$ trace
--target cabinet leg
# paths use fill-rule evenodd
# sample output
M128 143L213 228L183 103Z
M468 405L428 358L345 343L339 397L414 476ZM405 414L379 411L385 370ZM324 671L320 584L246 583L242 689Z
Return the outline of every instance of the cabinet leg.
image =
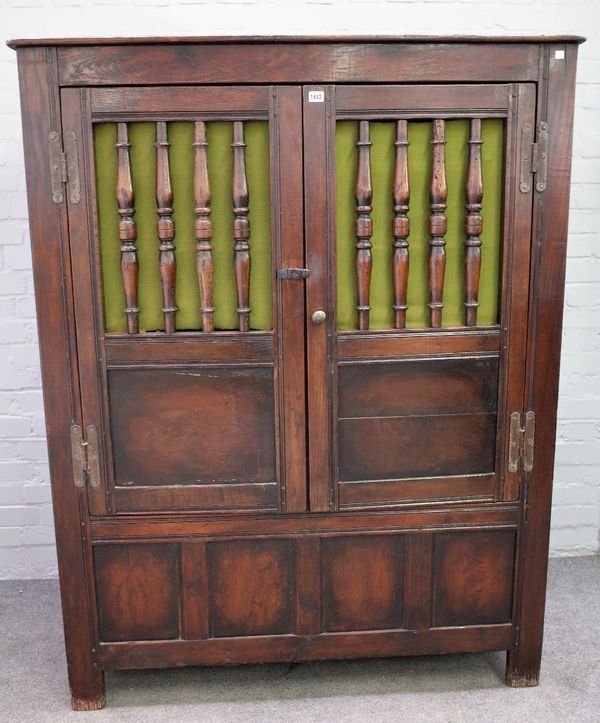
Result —
M516 688L529 687L536 687L539 683L541 655L531 657L524 663L523 651L515 648L507 652L507 656L505 678L505 685Z
M104 673L93 671L90 676L77 677L70 671L71 701L72 709L76 711L86 711L99 710L105 707L106 701L104 677Z

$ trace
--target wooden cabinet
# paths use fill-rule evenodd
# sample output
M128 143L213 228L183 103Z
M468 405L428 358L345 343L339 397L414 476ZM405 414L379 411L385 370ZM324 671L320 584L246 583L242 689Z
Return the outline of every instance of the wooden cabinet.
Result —
M104 669L506 650L508 685L536 685L540 664L556 412L577 37L544 38L149 39L13 41L18 50L36 293L67 652L74 708L89 709L104 705Z

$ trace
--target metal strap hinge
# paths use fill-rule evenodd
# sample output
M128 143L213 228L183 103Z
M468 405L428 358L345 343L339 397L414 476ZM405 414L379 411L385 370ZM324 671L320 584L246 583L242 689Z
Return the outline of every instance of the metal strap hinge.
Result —
M64 186L68 185L70 202L74 204L79 203L81 196L77 142L75 131L69 131L65 134L64 149L59 131L49 131L48 140L50 171L50 176L52 199L54 203L59 204L64 203Z
M522 461L522 469L526 472L531 472L533 468L534 458L535 416L535 412L529 409L525 416L525 423L523 427L521 425L521 416L519 412L513 412L510 417L510 426L508 468L509 472L514 473L518 471L520 461Z
M73 467L74 483L76 487L80 488L84 487L87 479L92 488L98 488L100 485L100 471L98 445L98 434L95 425L87 425L85 437L82 429L80 425L74 424L71 428L72 463Z
M535 176L535 191L540 192L545 192L547 184L548 140L548 122L542 121L537 124L537 136L534 142L532 123L524 123L521 132L520 182L518 187L522 193L528 193L531 189L531 175Z

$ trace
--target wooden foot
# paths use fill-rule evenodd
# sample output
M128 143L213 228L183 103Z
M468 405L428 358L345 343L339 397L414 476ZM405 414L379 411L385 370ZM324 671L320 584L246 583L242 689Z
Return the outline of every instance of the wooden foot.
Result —
M535 687L539 685L540 671L540 661L538 660L536 665L529 668L519 666L519 657L517 651L508 651L507 656L505 679L505 685L516 688Z
M106 704L106 697L104 693L92 698L80 698L73 696L71 698L71 706L74 711L86 711L99 710L104 708Z

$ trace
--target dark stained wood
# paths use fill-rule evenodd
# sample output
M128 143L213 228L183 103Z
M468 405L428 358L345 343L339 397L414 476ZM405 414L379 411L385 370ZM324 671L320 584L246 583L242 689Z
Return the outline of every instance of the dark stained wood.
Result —
M415 83L533 81L538 79L539 48L535 41L510 44L497 44L489 39L479 44L434 42L402 45L384 42L278 43L265 42L254 45L233 42L200 44L182 42L177 45L130 46L64 47L58 49L59 77L62 85L146 85L193 84L198 82L198 68L202 68L201 82L208 84L281 83Z
M537 684L541 652L556 404L574 83L575 39L523 39L509 44L486 39L255 39L54 42L62 47L19 50L34 266L72 706L89 710L104 705L103 669L115 668L506 650L509 685ZM104 336L91 123L148 121L157 125L157 196L161 244L173 242L167 121L229 121L243 142L243 122L269 119L273 310L273 332L210 332L133 333L133 312L126 333ZM401 142L407 118L433 119L437 141L446 118L470 118L472 130L466 194L466 326L442 329L445 187L442 143L433 143L430 280L433 330L404 329L403 308L393 330L335 332L335 119L394 121ZM505 141L499 324L475 327L481 203L479 119L504 117ZM82 199L72 199L73 178L66 184L64 204L50 202L47 141L50 130L76 134ZM548 190L519 191L521 129L540 120L550 125ZM101 485L75 488L68 454L71 423L98 427ZM511 412L530 410L538 417L533 473L506 471L506 425ZM123 144L118 182L129 308L132 297L134 197ZM392 236L397 245L407 240L408 175L402 146L397 146ZM211 190L200 144L195 187L188 190L206 235ZM238 223L248 216L242 146L236 146L234 197ZM393 288L392 305L404 306L405 248L398 245ZM307 281L277 279L278 268L309 268ZM161 278L174 306L174 253ZM373 191L370 182L361 184L359 206L370 206ZM311 323L317 308L327 312L326 324ZM167 331L174 331L174 308L168 308ZM308 98L309 91L324 91L325 102Z
M404 540L402 536L389 535L383 536L359 536L326 538L321 542L322 558L322 604L323 630L330 632L357 630L392 629L402 627L403 614Z
M481 136L481 119L475 117L470 123L469 153L468 168L465 193L466 201L465 233L466 233L464 266L465 284L465 325L470 326L476 326L477 318L479 283L481 264L481 240L480 236L483 231L483 220L481 215L483 192L483 183L481 159L481 147L483 142Z
M90 90L90 105L94 120L104 120L125 117L137 120L149 119L154 120L157 114L164 118L186 118L190 119L205 116L205 120L228 118L236 116L267 119L269 108L269 88L262 86L246 86L220 87L202 86L195 83L196 92L190 92L190 88L185 86L170 86L137 88L95 87Z
M364 509L383 508L387 509L429 502L454 504L458 501L492 501L497 483L497 476L491 473L483 474L455 475L446 477L441 476L395 480L352 482L339 482L339 509Z
M429 270L429 292L430 326L436 328L442 326L443 292L446 260L445 255L445 236L447 229L447 220L445 214L447 198L447 188L445 170L445 120L437 119L432 122L432 162L430 192L430 207L429 230L430 235Z
M131 175L127 123L117 123L117 155L118 165L116 197L119 209L119 238L121 242L121 271L126 304L125 312L127 316L128 333L133 334L139 333L138 282L138 266L136 245L137 233L136 224L134 218L134 192Z
M394 217L392 222L393 246L393 254L392 267L394 298L394 328L399 329L406 327L407 294L409 266L409 248L408 238L410 231L410 224L408 216L410 195L409 186L407 120L398 120L396 124L395 155L395 169L393 189L393 205Z
M444 414L492 413L497 409L498 361L496 356L475 357L412 359L398 362L349 365L341 366L339 372L339 418L406 416L411 415Z
M372 209L371 205L372 193L370 162L370 152L369 121L360 121L359 126L357 175L355 192L357 217L356 222L356 262L358 326L359 330L369 330L369 300L372 263L371 249L372 221L370 216Z
M175 304L175 284L176 268L174 239L175 231L174 222L172 218L173 210L173 195L171 185L168 150L170 146L167 135L167 124L160 120L156 125L156 191L158 220L157 225L157 233L159 240L159 263L162 291L165 332L169 334L175 332L175 315L177 308Z
M303 87L303 114L304 176L311 179L311 183L304 183L304 229L306 249L306 264L311 273L306 282L306 339L307 361L306 365L308 432L310 443L308 447L309 510L327 512L332 504L333 491L331 486L332 450L331 407L333 403L332 384L332 352L335 323L334 313L335 281L334 264L330 254L330 238L335 238L334 214L332 208L334 176L335 120L331 111L334 89L330 87ZM308 103L308 94L311 90L325 92L325 103ZM328 313L327 321L319 325L312 324L312 314L319 309ZM322 172L325 159L327 173Z
M507 141L504 197L509 200L505 203L503 222L503 257L501 285L506 290L501 301L500 316L503 352L500 365L499 416L505 420L499 430L497 467L503 483L498 490L498 499L511 500L519 498L523 481L523 472L512 473L508 469L506 451L510 413L522 409L525 397L527 340L529 336L524 333L531 312L530 285L530 270L532 239L532 214L533 190L523 194L519 188L520 135L523 124L533 122L535 111L535 87L530 84L520 84L515 88L514 101L515 111L507 121Z
M227 483L269 483L275 481L274 414L272 369L257 368L197 370L193 368L164 369L114 370L109 374L109 393L115 465L115 485L120 486L185 485ZM165 429L168 433L168 440L164 441Z
M25 160L32 255L44 395L44 403L59 574L69 681L73 707L78 710L96 710L105 706L104 674L96 665L93 657L95 612L92 581L88 571L91 556L89 544L82 544L82 537L88 536L87 491L73 486L71 454L67 441L72 421L81 423L81 402L78 395L79 377L73 308L71 264L66 204L53 204L49 190L50 178L47 141L49 132L60 127L60 101L58 88L56 51L44 47L19 50L18 60L24 146L27 150Z
M403 332L380 332L369 334L362 334L355 332L338 332L338 360L343 361L354 361L381 358L408 357L420 355L449 354L462 354L500 352L500 334L498 328L491 328L484 330L480 327L478 330L460 331L454 328L450 331L426 332L407 330Z
M288 512L306 511L308 504L306 428L307 424L306 397L305 282L278 279L273 285L274 305L280 312L274 314L274 326L279 341L277 350L280 360L277 370L280 389L280 402L282 419L281 430L283 493L282 507ZM281 87L271 90L272 114L277 111L278 123L274 117L270 123L271 143L271 205L280 211L273 214L273 237L276 241L273 256L273 266L280 268L304 268L303 178L302 89L295 87Z
M206 547L205 543L196 541L180 545L181 558L181 637L185 639L204 639L208 637L208 616L209 586Z
M296 615L295 634L300 635L315 635L320 633L322 628L321 621L321 540L315 535L310 536L306 535L295 540L296 608Z
M507 659L506 683L518 687L538 685L543 638L544 612L556 428L562 317L561 310L563 306L574 104L574 93L577 46L568 44L559 46L565 53L564 60L554 58L550 48L543 47L540 59L540 69L544 77L537 100L538 116L549 124L548 169L548 184L544 194L535 193L534 210L535 258L532 271L532 312L529 320L528 353L527 405L537 413L534 470L526 479L527 528L523 531L521 553L522 564L517 601L520 631L519 646L512 648Z
M427 534L415 534L405 536L405 619L404 627L410 630L425 631L431 627L433 607L433 548L435 535Z
M333 633L307 637L289 635L244 637L197 641L177 641L99 644L99 662L104 669L159 668L186 665L222 665L224 660L230 664L329 659L442 654L503 650L513 645L517 634L512 624L501 624L458 628L445 628L422 631L418 635L408 630L373 630L350 633Z
M282 515L260 516L261 537L281 537L287 535L307 536L312 534L325 533L393 531L398 532L449 528L454 529L487 529L491 526L516 528L520 518L519 504L513 503L455 505L451 507L434 506L422 509L395 510L383 515L377 512L347 513L343 515L325 515L311 512ZM142 540L150 539L171 540L194 537L201 539L217 538L221 536L247 538L249 518L239 516L194 518L187 515L175 518L171 515L161 517L120 515L112 518L92 518L90 531L93 541Z
M279 495L278 484L274 483L212 483L201 485L194 484L139 487L118 487L114 490L113 495L116 509L123 513L168 513L193 511L197 512L226 513L252 511L272 512L278 509Z
M489 532L442 533L435 537L434 608L434 626L441 627L505 623L511 621L513 578L515 559L515 530L494 530Z
M367 86L361 85L340 85L336 92L336 113L338 118L357 117L389 118L395 120L399 118L424 118L465 117L475 109L487 117L506 116L509 108L510 84L469 85L465 84L441 85L432 84L424 85L380 85Z
M43 46L85 46L126 45L171 44L204 43L209 44L222 43L263 44L267 42L276 43L325 43L329 44L355 42L426 43L443 41L445 43L490 43L490 37L485 35L468 35L462 34L442 36L400 34L353 36L335 35L274 35L264 36L257 35L235 36L142 36L94 38L84 37L17 39L11 39L5 42L11 48ZM493 38L493 43L556 43L563 42L581 43L585 41L585 36L562 34L540 35L527 34L529 35L498 35Z
M179 550L176 544L128 544L124 545L99 545L94 547L94 557L100 631L100 639L105 642L116 641L166 639L179 637Z
M244 332L249 331L249 322L250 308L249 304L250 282L250 257L249 248L250 226L248 215L248 207L249 199L245 166L245 154L244 127L242 122L236 121L233 125L233 174L232 193L234 220L233 225L233 235L235 242L235 268L237 299L237 309L239 330Z
M195 230L197 243L196 250L196 257L197 271L200 288L202 331L207 332L214 332L213 286L214 264L212 256L212 239L213 233L211 217L211 192L207 160L207 153L206 124L202 121L196 121L195 126L194 145L194 195L196 219Z
M133 340L126 335L109 335L106 340L106 359L109 367L176 365L188 364L237 365L273 364L273 334L269 332L253 332L242 337L238 333L218 332L207 337L199 333L178 332L176 336L166 336L160 333L144 334Z
M223 637L291 634L294 628L294 619L292 605L294 583L291 574L291 564L292 546L289 540L251 540L247 541L225 541L211 543L208 548L208 566L211 585L209 611L211 637Z
M378 480L485 473L494 471L496 428L496 414L467 414L406 416L341 419L339 425L340 480L347 481Z

